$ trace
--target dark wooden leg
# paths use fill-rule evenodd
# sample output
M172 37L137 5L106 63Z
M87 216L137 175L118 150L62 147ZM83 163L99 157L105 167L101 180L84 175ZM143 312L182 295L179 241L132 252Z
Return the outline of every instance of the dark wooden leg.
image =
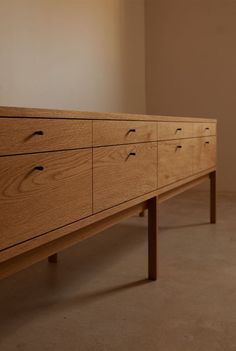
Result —
M217 223L216 222L216 171L215 171L211 173L210 174L210 222L213 224Z
M48 257L48 262L53 263L57 263L58 259L58 255L56 254L53 255Z
M159 268L159 244L158 227L159 223L158 216L159 218L158 198L156 197L151 199L148 202L148 278L151 280L157 280L157 278L159 274L158 270Z

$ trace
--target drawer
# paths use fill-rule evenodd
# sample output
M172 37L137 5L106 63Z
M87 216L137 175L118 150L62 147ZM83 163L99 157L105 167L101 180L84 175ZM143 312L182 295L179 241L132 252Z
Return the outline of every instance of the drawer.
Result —
M193 136L196 137L206 136L213 135L213 136L216 135L216 123L193 123Z
M192 136L192 123L182 122L159 122L158 125L158 140L168 140L186 138L191 138Z
M92 121L74 120L45 119L3 118L0 121L0 155L18 154L57 150L76 149L76 148L91 147L92 145Z
M157 122L125 121L93 121L93 145L96 146L114 145L135 143L155 141L157 140Z
M98 212L147 193L151 192L157 188L157 143L148 143L144 144L135 144L124 146L116 146L95 148L93 152L93 159L94 173L93 177L94 181L93 185L94 197L94 212Z
M208 136L210 137L206 137L194 139L193 156L193 170L194 174L208 169L216 166L216 137L214 136Z
M192 139L181 139L183 140L169 141L158 142L158 188L160 188L192 175L192 150L193 148Z
M0 220L1 225L0 250L4 249L43 234L92 214L92 150L79 150L77 151L51 152L39 154L3 157L0 160L0 201L1 205ZM43 167L44 169L37 169L34 167Z

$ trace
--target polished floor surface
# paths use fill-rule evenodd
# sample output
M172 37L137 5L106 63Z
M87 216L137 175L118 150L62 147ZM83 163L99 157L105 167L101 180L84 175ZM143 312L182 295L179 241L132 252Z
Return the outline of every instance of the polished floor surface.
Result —
M236 350L236 196L224 194L218 196L218 225L208 225L208 193L186 193L161 205L160 262L161 276L158 282L147 282L147 235L146 228L147 218L133 218L60 254L58 264L49 264L45 261L0 282L0 351L126 351L130 350L139 351L227 351Z

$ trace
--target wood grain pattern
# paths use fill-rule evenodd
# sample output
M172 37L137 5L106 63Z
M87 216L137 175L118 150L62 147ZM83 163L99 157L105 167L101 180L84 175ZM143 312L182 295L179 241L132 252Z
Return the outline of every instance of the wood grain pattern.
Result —
M199 118L187 117L165 116L147 115L133 114L121 113L99 112L88 112L84 111L64 110L46 109L30 108L14 107L0 106L0 117L13 117L20 118L24 117L31 118L52 118L61 119L59 118L68 119L79 119L118 120L125 120L130 121L134 120L153 121L167 121L172 122L176 121L191 122L206 122L213 123L217 120L213 118Z
M110 207L152 191L157 188L157 143L136 144L132 144L127 146L116 146L95 148L93 152L93 185L94 213L98 212ZM136 155L131 155L132 152Z
M214 136L208 136L210 137L205 137L193 139L192 144L193 142L193 173L202 172L200 171L205 170L214 167L216 164L216 137Z
M36 119L29 119L25 118L19 119L15 118L11 119L4 118L0 120L0 155L4 155L28 153L40 152L45 151L73 149L79 148L90 147L92 146L92 121L50 120ZM35 134L35 132L41 132L42 135Z
M0 201L1 205L0 218L1 227L0 246L0 250L37 236L70 223L84 217L92 214L92 150L88 150L70 151L17 156L2 157L0 161ZM43 166L45 170L34 170L35 166Z
M211 135L214 136L216 135L216 131L217 125L216 123L193 123L193 135L194 137L211 136Z
M124 211L127 211L128 209L141 204L144 204L148 199L157 195L157 190L152 192L138 197L103 211L79 220L63 227L53 230L50 232L14 246L0 252L0 263L10 259L11 258L22 254L28 251L55 240L62 237L66 236L71 233L95 224L95 223L103 221L105 219ZM140 206L140 211L142 211L144 207Z
M171 122L159 122L158 125L158 140L171 140L185 138L191 138L193 134L193 124L191 123L177 122L169 123Z
M93 121L93 146L117 145L120 144L128 144L146 142L157 141L157 122L150 122L136 121L138 122L130 121Z
M193 154L192 150L193 148L192 143L192 139L181 139L179 140L158 142L158 188L160 188L192 175L193 173L192 154Z

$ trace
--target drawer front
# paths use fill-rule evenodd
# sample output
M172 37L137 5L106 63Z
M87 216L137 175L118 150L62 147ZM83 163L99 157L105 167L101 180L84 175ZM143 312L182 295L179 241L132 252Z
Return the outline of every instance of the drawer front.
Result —
M94 180L94 212L98 212L152 191L157 188L157 143L148 143L144 144L134 144L126 146L115 146L93 149Z
M84 217L92 214L92 150L80 150L74 151L55 152L39 154L4 157L0 158L0 201L1 205L0 220L1 225L0 250L32 238L78 220ZM44 167L44 169L37 169L34 167Z
M92 145L92 121L66 120L51 120L15 118L4 119L0 119L0 155L4 155L28 153L57 150L76 149L76 148L91 147Z
M216 135L216 123L194 123L193 126L193 136L196 137L207 136L214 135L212 136Z
M93 121L93 146L99 146L114 145L135 143L155 141L157 140L157 123L155 122L116 121Z
M192 123L180 122L159 122L158 125L158 140L171 140L185 138L191 138L192 136L192 130L193 126Z
M210 136L208 137L198 138L194 140L193 155L193 171L195 174L199 172L203 171L216 166L216 137L214 136Z
M169 141L159 142L158 145L158 188L160 188L192 175L192 151L193 147L192 143L192 139Z

